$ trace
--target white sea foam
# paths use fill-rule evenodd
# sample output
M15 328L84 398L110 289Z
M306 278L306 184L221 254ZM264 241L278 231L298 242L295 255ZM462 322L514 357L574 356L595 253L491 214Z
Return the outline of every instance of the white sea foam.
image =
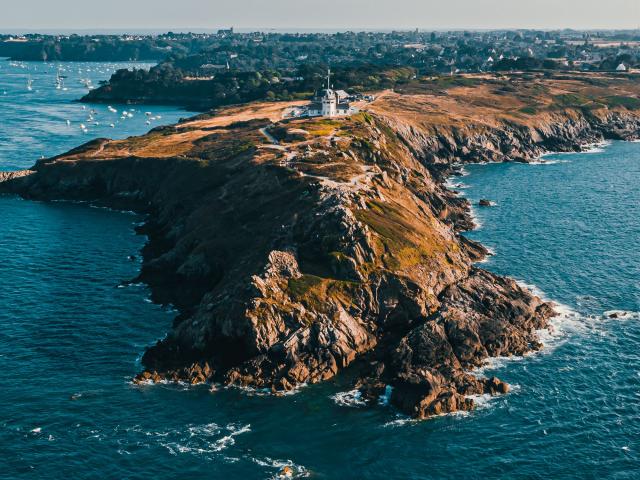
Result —
M551 318L549 328L539 330L536 332L540 341L544 347L541 351L532 351L527 353L523 356L512 356L490 357L485 360L482 366L475 369L470 372L475 376L479 378L488 378L494 372L501 369L514 362L522 361L534 355L543 354L547 354L555 350L559 346L564 343L570 334L583 330L585 325L585 317L581 315L570 307L554 302L552 302L557 315ZM515 280L521 287L530 291L545 301L550 301L542 290L534 285L528 284L519 280ZM473 397L476 403L484 400ZM512 392L516 386L511 385Z
M562 160L561 159L557 159L547 160L543 156L538 159L527 163L529 165L551 165L563 163L569 163L570 161L566 159Z
M491 257L496 255L495 249L484 244L483 245L487 251L487 255L485 255L483 259L475 263L481 264L484 264L489 262L491 259Z
M610 141L605 141L603 142L588 144L583 145L583 152L581 153L588 153L586 154L595 153L600 153L604 152L606 148L610 146L613 143Z
M335 403L341 406L352 407L358 408L364 406L366 406L366 402L361 398L361 393L358 389L354 389L354 390L342 392L337 393L331 396Z
M212 448L215 451L220 451L225 449L235 444L235 437L244 433L251 432L250 425L246 425L238 428L234 427L228 427L230 431L229 434L214 442Z
M491 402L497 398L499 398L490 394L478 394L476 395L470 395L466 396L466 398L473 400L475 405L476 409L484 409L489 407Z
M384 428L395 428L411 426L419 424L422 421L399 413L396 415L396 419L385 422L382 426ZM432 419L442 417L466 417L470 416L472 412L468 411L458 410L460 411L447 412L436 415L432 415L430 418Z
M482 366L474 369L470 372L477 378L489 378L491 372L502 369L506 366L511 363L520 361L524 360L527 356L517 356L513 356L489 357L484 361Z
M378 404L381 406L388 406L390 402L391 397L393 388L391 385L386 385L385 388L385 392L381 395L379 396L378 400Z
M256 396L260 397L265 396L291 396L296 394L302 389L308 386L307 382L297 385L291 390L287 391L280 391L274 392L268 388L257 388L248 386L228 385L224 388L231 389L235 389L248 396Z
M387 422L383 424L383 428L395 428L414 425L419 422L419 420L402 415L398 414L398 418Z
M604 318L610 319L627 320L636 320L640 319L640 311L636 311L614 310L610 310L603 313Z
M586 317L576 311L572 308L566 305L554 302L553 307L557 315L551 318L550 322L552 329L538 332L542 342L546 349L558 345L560 341L567 338L569 334L580 332L584 330Z
M550 327L546 329L537 330L538 337L545 348L540 352L546 354L552 351L566 340L570 334L579 332L584 330L586 317L582 315L569 306L554 301L548 298L544 291L535 285L516 279L517 284L545 301L552 303L554 309L557 314L549 320Z
M116 287L119 288L139 288L146 287L146 284L145 284L141 282L136 283L128 282L123 282Z
M296 478L304 478L309 477L310 473L305 467L296 464L290 460L283 460L273 459L269 457L255 458L251 457L251 460L258 465L264 467L278 470L272 478L273 479ZM292 475L288 476L281 471L286 467L289 467L292 471Z
M546 160L546 157L560 155L564 156L580 154L585 154L600 153L604 152L606 148L612 144L611 140L600 142L581 145L581 151L563 152L548 152L540 156L538 160L527 163L530 165L547 165L559 163L567 163L570 161L566 159L558 159Z
M145 431L137 427L132 428L131 430L152 438L157 438L157 442L163 447L167 449L171 455L186 454L211 456L227 449L235 444L235 437L251 431L250 425L242 425L230 424L223 428L214 423L200 425L190 425L184 430Z
M100 205L97 205L89 203L89 207L91 208L105 210L107 211L120 213L132 215L137 215L139 214L135 212L130 210L123 210L115 209L108 207ZM80 203L87 203L85 202L77 202Z
M545 292L535 285L526 282L516 278L514 278L514 279L519 286L524 289L528 290L534 294L535 295L546 301L550 301L546 296Z
M483 225L480 219L476 210L473 205L470 205L469 210L470 215L472 220L474 224L474 226L473 230L477 230L481 229Z

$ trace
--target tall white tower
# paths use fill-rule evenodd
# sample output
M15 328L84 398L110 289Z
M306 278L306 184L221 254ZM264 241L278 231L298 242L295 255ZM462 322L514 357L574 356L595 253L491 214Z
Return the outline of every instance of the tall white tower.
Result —
M329 117L333 117L337 115L337 97L335 93L331 88L330 80L331 76L331 72L329 68L327 78L327 87L322 98L322 116Z

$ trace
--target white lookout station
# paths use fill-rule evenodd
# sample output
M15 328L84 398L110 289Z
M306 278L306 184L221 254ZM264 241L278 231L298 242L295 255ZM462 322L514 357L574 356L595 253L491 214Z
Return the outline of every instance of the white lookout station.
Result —
M326 89L320 90L316 93L313 102L309 105L307 113L309 117L314 117L319 116L328 117L345 116L354 112L348 101L348 94L343 91L334 91L331 87L331 71L328 69Z

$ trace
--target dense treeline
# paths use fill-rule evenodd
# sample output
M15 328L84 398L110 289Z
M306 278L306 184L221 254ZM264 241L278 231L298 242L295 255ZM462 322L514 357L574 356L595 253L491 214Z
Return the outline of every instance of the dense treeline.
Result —
M323 65L303 65L290 77L274 70L247 72L224 71L209 79L194 79L186 75L182 70L173 68L167 64L162 64L149 70L120 70L114 74L108 83L89 93L84 101L176 104L199 110L204 110L224 105L241 103L258 100L290 100L307 98L325 82L327 67ZM340 67L335 69L332 83L335 88L356 91L390 88L409 81L415 76L415 70L410 68L383 69L374 65L359 65L350 67Z

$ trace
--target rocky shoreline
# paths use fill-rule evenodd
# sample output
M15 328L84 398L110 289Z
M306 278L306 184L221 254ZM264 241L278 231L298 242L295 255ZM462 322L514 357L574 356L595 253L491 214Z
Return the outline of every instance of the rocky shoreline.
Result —
M459 234L473 227L468 202L445 188L445 180L467 161L530 161L549 151L571 151L608 139L636 139L640 130L640 118L625 109L588 112L582 110L552 111L521 124L505 118L483 122L445 122L403 114L423 108L423 95L388 95L365 112L344 120L292 120L274 127L261 115L260 106L250 106L252 118L239 121L236 114L205 116L123 141L97 140L61 156L39 162L28 174L0 176L0 191L20 194L26 198L84 200L148 214L148 222L139 230L148 236L140 279L151 286L154 301L177 306L180 313L167 337L146 350L137 382L158 381L214 382L286 392L301 385L328 380L349 366L364 400L373 404L391 386L391 403L416 419L474 407L471 395L507 393L509 387L497 378L483 379L468 373L491 357L520 355L542 348L535 331L547 328L554 308L508 279L473 266L488 251ZM260 133L269 127L280 142L275 146Z

